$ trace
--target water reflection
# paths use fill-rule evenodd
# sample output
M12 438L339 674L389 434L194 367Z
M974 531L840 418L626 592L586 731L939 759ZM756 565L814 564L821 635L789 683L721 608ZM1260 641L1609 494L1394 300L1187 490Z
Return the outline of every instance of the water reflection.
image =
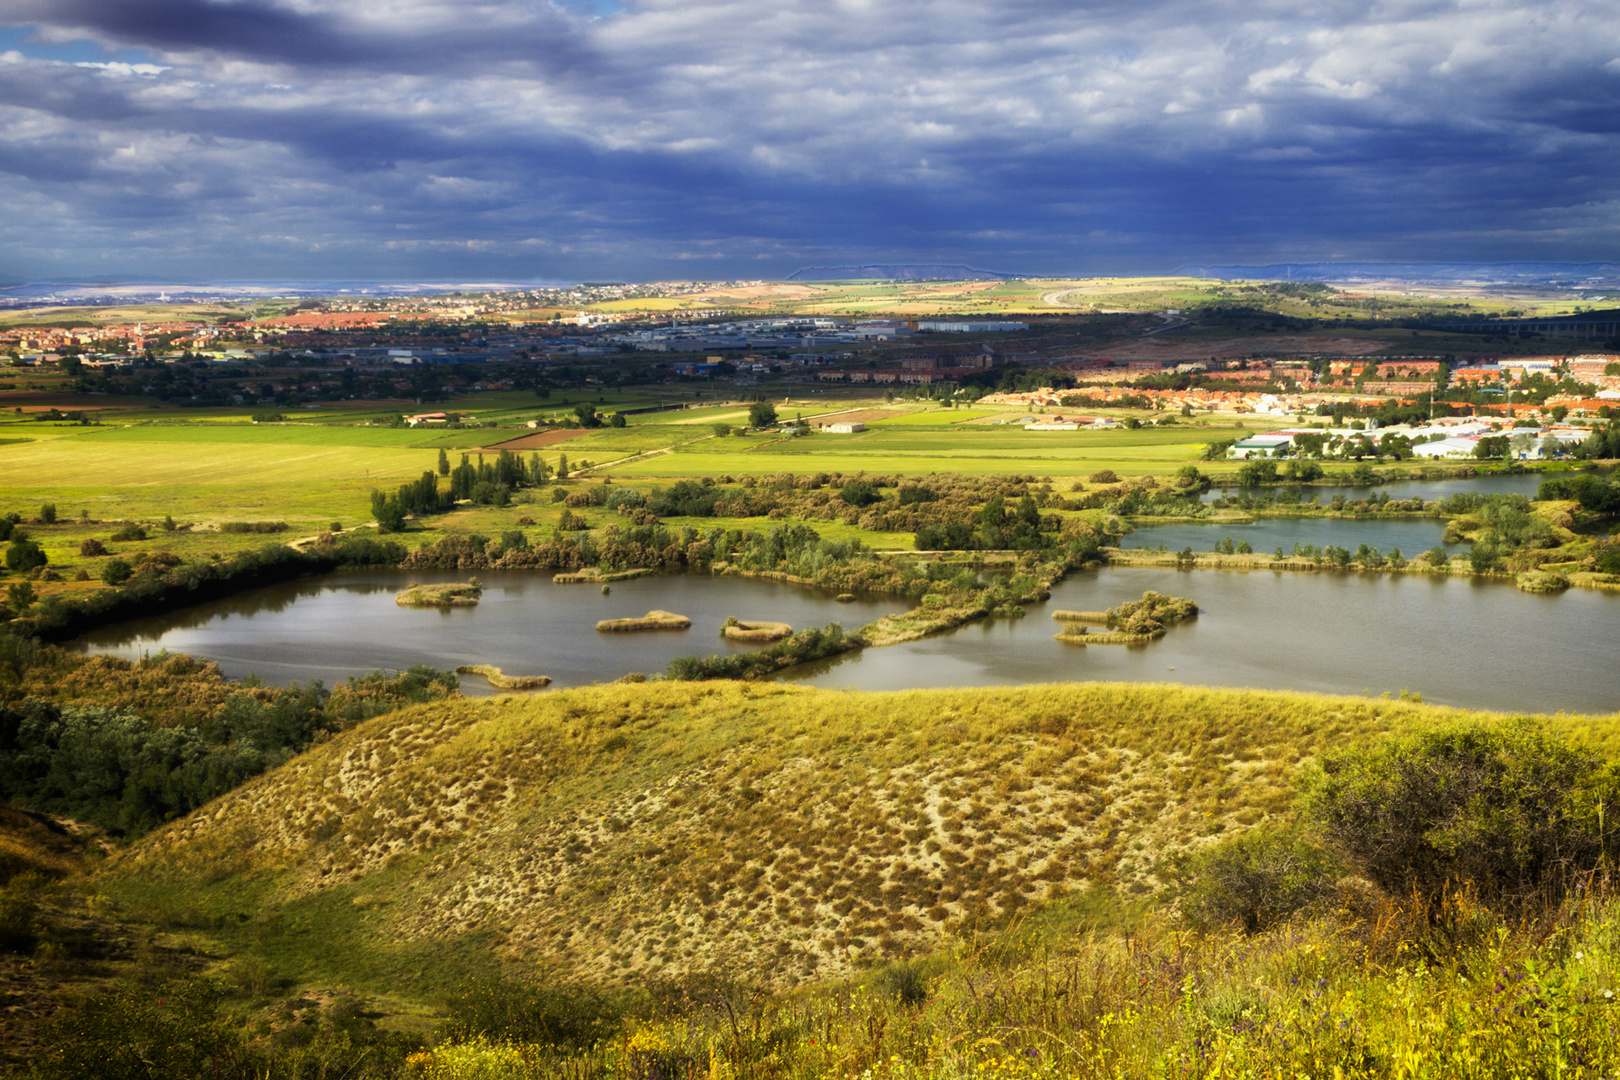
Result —
M1392 500L1419 498L1428 501L1463 492L1478 492L1482 494L1520 494L1533 499L1543 476L1538 471L1519 474L1494 474L1462 479L1393 481L1375 486L1317 485L1286 486L1278 488L1244 489L1236 487L1213 488L1202 497L1207 504L1222 496L1233 497L1247 490L1256 494L1284 491L1298 492L1303 500L1310 501L1313 495L1321 504L1327 504L1336 496L1342 495L1349 501L1364 500L1383 491Z
M1442 543L1445 523L1437 519L1365 518L1306 518L1262 518L1246 524L1226 522L1170 524L1140 527L1123 537L1120 547L1175 551L1189 547L1196 552L1207 552L1228 536L1237 544L1247 542L1256 553L1271 554L1279 547L1291 555L1295 545L1313 545L1320 549L1330 544L1355 550L1363 542L1386 553L1397 546L1408 558ZM1441 545L1453 550L1463 545Z
M1015 684L1064 680L1116 680L1375 694L1411 689L1436 702L1498 710L1610 712L1620 708L1620 666L1614 665L1611 642L1620 614L1620 596L1578 589L1556 596L1524 595L1507 582L1394 574L1236 572L1110 567L1073 574L1022 619L988 621L915 642L863 652L856 667L797 672L792 676L811 685L878 689ZM1054 641L1053 609L1101 609L1139 596L1146 588L1191 598L1200 604L1200 615L1147 647L1077 646Z
M493 664L512 674L544 674L561 687L611 680L631 672L660 673L678 656L756 650L765 646L722 640L718 631L727 616L788 622L796 628L838 621L851 628L910 607L904 598L867 596L842 604L826 591L772 582L692 576L650 577L615 583L606 597L595 585L555 585L543 574L483 571L484 595L476 607L400 609L393 595L412 581L428 583L466 579L456 572L351 572L268 587L170 614L106 627L73 643L79 649L134 658L166 649L215 659L234 678L253 673L276 685L318 677L330 684L380 668L397 669L424 662L440 669L475 663ZM680 632L605 634L594 631L597 620L637 616L657 607L692 617L693 629ZM464 679L465 693L493 692L481 678Z
M1023 618L986 620L915 642L852 654L784 673L783 678L811 685L879 690L1080 680L1120 680L1373 694L1412 689L1432 701L1498 710L1608 712L1620 709L1620 670L1612 654L1620 596L1576 589L1557 596L1524 595L1507 582L1392 574L1237 572L1108 567L1074 573ZM104 629L75 643L81 649L133 657L166 648L215 660L234 678L254 673L277 685L319 677L329 684L376 669L490 663L514 674L549 674L559 688L615 679L629 672L660 673L675 656L758 649L718 637L725 616L773 619L801 627L837 621L850 629L909 606L901 597L868 597L843 605L826 592L773 582L688 576L651 577L614 584L608 597L593 585L557 586L540 574L489 572L477 607L428 610L398 608L392 597L409 582L457 581L458 574L375 571L274 586L176 613ZM1150 588L1199 602L1201 614L1149 646L1080 646L1054 641L1053 609L1097 610L1137 597ZM691 631L650 634L598 634L597 620L640 615L657 607L692 617ZM466 693L491 693L482 679L467 678ZM1386 551L1388 535L1367 537ZM1429 523L1349 522L1374 526Z

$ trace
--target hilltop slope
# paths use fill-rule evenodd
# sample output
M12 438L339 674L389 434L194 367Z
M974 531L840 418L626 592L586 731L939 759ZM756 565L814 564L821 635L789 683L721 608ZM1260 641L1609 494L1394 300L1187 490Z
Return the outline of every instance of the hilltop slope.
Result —
M526 970L541 966L600 983L729 967L784 985L936 946L945 932L997 925L1046 898L1102 882L1134 895L1153 887L1152 866L1166 854L1261 820L1291 803L1294 766L1321 748L1464 714L1409 702L1109 684L867 694L766 685L650 683L414 707L363 723L108 859L94 886L131 907L184 912L188 925L258 922L260 945L292 926L318 927L320 948L281 954L296 978L424 979L469 948Z

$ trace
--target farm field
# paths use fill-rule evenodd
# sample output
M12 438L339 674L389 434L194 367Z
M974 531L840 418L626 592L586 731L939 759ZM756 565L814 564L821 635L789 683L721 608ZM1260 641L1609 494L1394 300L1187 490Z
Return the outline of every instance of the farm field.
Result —
M885 421L865 432L852 435L819 434L799 439L756 440L712 439L677 448L674 453L632 462L607 470L614 476L697 476L713 474L822 471L921 474L932 472L1001 473L1082 476L1106 468L1127 476L1169 472L1198 459L1206 443L1237 437L1240 429L1223 427L1103 432L1029 432L991 428L930 430L922 424L892 426L897 422Z
M65 519L87 511L93 519L156 521L169 514L182 521L285 520L297 536L322 531L332 520L353 524L368 518L371 488L390 489L434 467L441 447L453 456L539 434L521 425L438 430L370 426L328 414L280 423L252 424L236 413L175 416L146 409L119 423L91 426L19 419L0 422L0 438L6 439L0 464L0 496L8 506L27 508L54 501ZM1021 408L948 409L880 399L821 400L802 410L784 402L782 415L885 414L864 432L851 435L818 434L798 439L755 434L715 437L711 423L745 423L747 411L734 405L630 417L627 427L563 432L567 437L520 454L538 453L553 469L565 453L573 467L621 480L653 482L716 475L766 475L780 472L1036 474L1078 478L1106 468L1123 475L1164 474L1199 458L1205 443L1239 436L1236 426L1150 428L1101 432L1032 432L994 425L993 420L1025 415ZM249 542L242 537L218 538L228 548ZM892 546L890 538L862 537L875 546ZM466 408L456 400L445 409Z

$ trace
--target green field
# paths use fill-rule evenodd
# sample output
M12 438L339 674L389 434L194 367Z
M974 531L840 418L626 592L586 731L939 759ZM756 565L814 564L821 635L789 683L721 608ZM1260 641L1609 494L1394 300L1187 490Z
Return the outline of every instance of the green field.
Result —
M1078 477L1106 468L1124 475L1164 474L1198 459L1207 443L1237 437L1241 429L1183 427L1129 431L1026 432L1020 429L952 427L933 431L923 424L903 425L890 421L853 435L819 434L797 439L758 440L712 439L676 449L672 454L632 462L609 470L614 476L665 477L819 471L919 474L950 472L981 474L1010 473Z

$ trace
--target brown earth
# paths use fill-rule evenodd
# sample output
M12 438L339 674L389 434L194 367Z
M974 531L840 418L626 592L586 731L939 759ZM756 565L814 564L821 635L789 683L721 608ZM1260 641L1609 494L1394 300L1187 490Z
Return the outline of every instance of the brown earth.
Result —
M497 443L472 451L476 453L498 453L503 450L515 451L537 449L563 442L584 435L586 429L571 429L535 433Z

